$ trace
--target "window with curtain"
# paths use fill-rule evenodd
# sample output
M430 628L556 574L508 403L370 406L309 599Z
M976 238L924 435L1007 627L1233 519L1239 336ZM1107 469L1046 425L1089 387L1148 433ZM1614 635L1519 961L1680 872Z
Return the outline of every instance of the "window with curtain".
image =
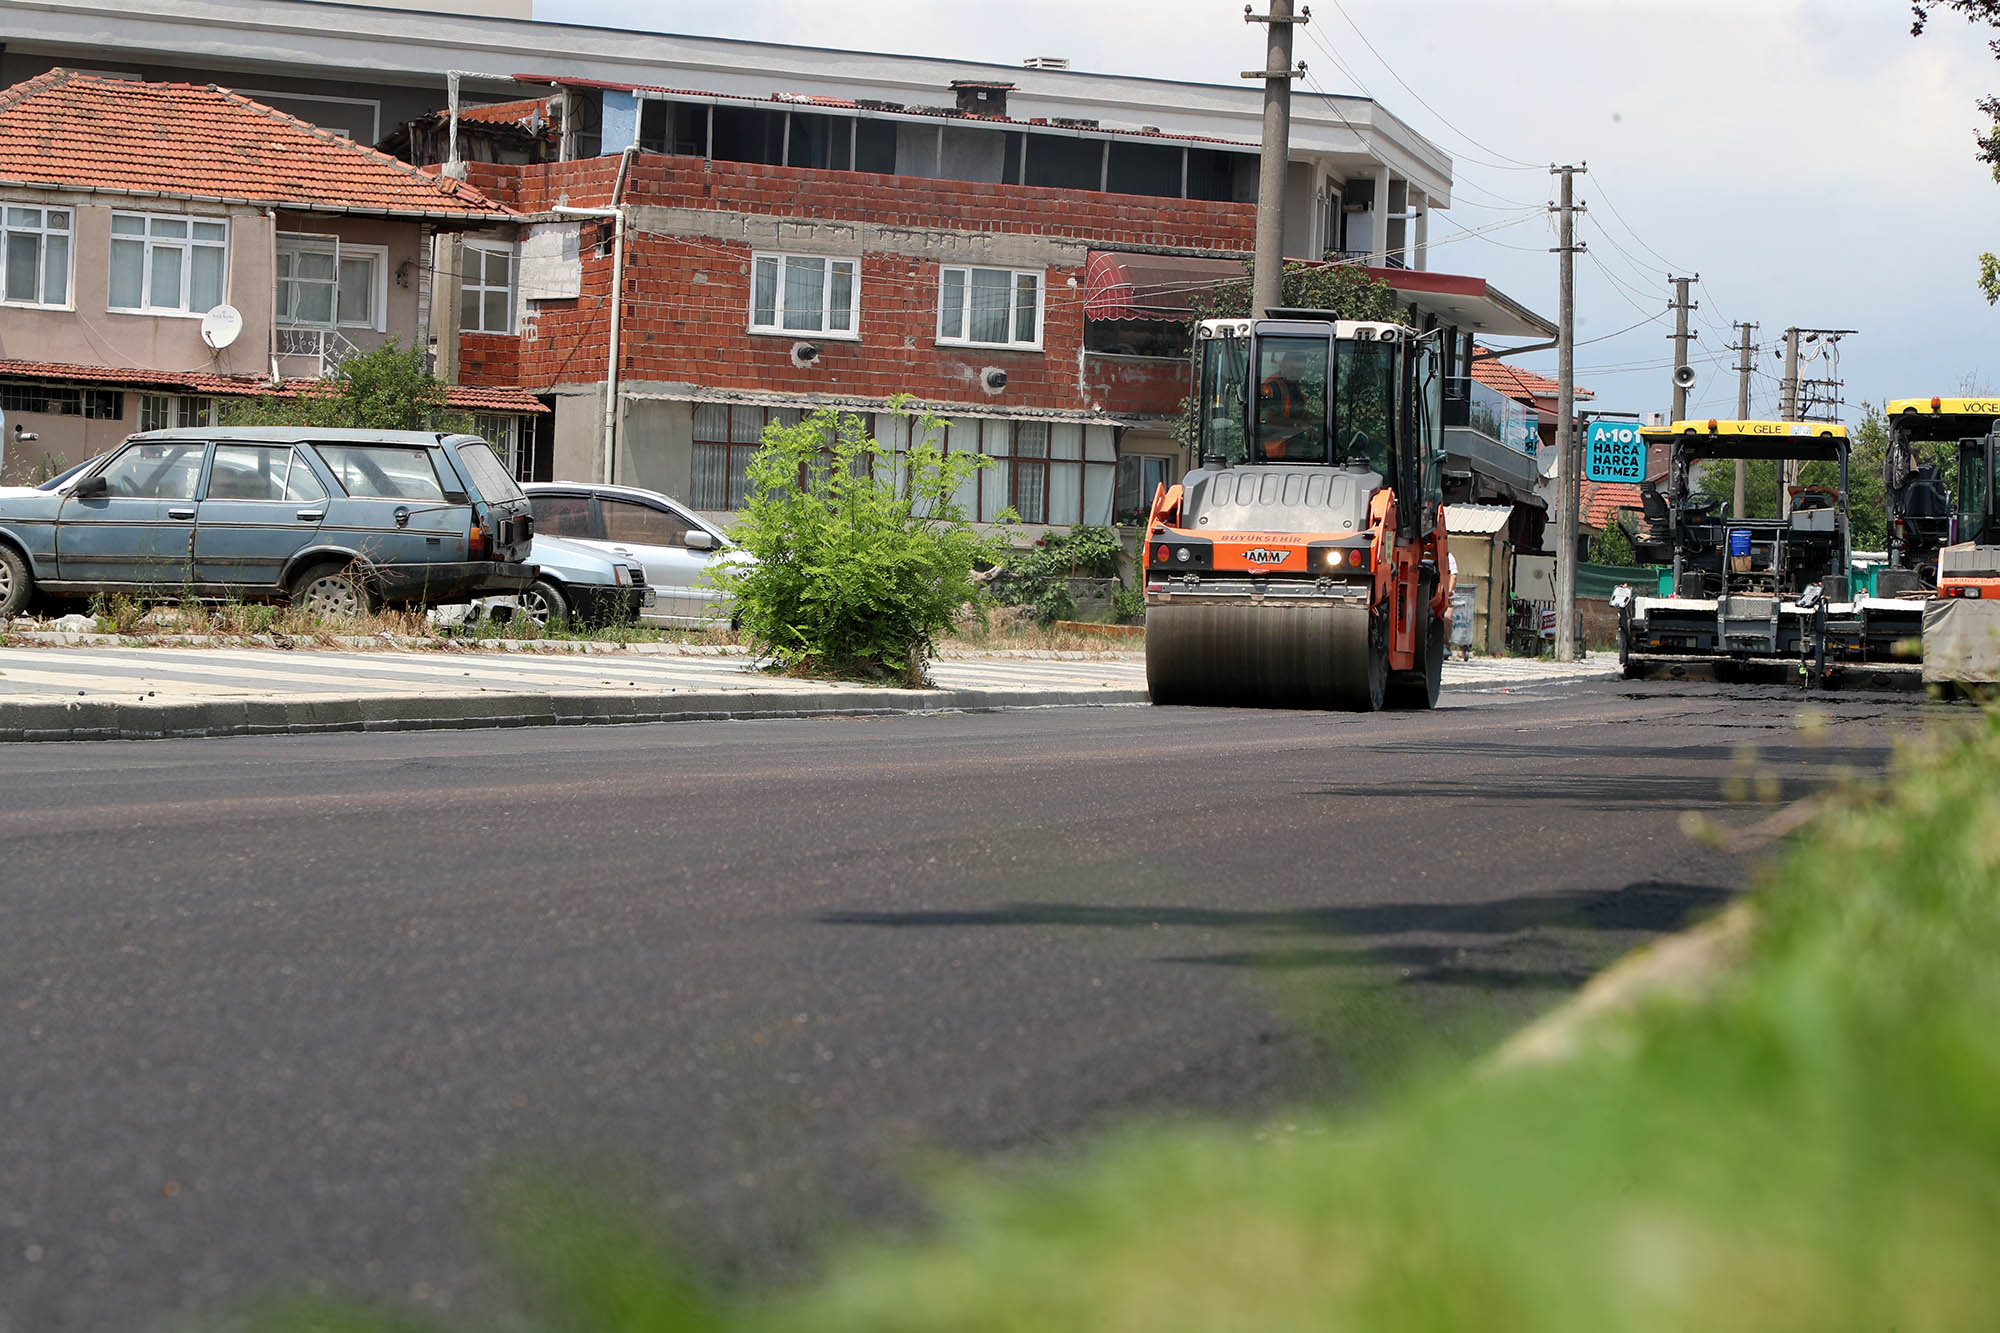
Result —
M753 256L752 308L749 328L752 332L808 333L831 337L858 337L859 278L857 260L795 255L759 254Z
M111 222L108 308L120 312L204 314L225 301L228 222L187 216L113 212Z
M940 298L938 336L939 343L1039 349L1040 345L1043 290L1042 273L1034 271L945 266L940 268Z
M11 303L57 306L68 305L72 215L69 209L26 208L9 206L0 212L0 274L4 274L4 299Z

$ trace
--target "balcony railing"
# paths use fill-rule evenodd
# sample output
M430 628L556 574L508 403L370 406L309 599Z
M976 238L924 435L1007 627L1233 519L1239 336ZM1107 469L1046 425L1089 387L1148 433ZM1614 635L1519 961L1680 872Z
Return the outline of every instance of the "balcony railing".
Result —
M337 328L280 324L276 331L275 356L287 360L307 360L312 364L311 377L324 377L342 361L359 354L360 349Z

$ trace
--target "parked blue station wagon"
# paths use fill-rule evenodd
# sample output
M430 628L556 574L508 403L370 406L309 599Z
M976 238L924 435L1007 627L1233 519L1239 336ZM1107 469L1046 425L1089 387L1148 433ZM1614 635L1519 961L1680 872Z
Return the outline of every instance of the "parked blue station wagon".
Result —
M300 426L164 430L139 434L53 489L0 489L0 621L37 595L76 596L105 591L137 595L294 601L322 614L351 614L376 605L423 605L526 590L536 578L529 556L533 522L529 503L488 444L474 436L419 432L317 430Z

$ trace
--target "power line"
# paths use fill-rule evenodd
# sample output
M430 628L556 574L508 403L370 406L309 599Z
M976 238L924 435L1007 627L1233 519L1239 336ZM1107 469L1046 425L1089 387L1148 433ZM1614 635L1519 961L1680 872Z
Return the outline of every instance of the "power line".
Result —
M1328 0L1363 44L1395 81L1442 124L1462 139L1485 152L1502 159L1504 163L1482 163L1497 170L1543 170L1540 165L1526 162L1494 149L1460 129L1412 88L1370 42L1337 0Z

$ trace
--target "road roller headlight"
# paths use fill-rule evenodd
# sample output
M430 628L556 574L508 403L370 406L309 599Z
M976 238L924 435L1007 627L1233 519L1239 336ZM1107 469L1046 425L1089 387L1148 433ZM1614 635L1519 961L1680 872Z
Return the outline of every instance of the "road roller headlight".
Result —
M1176 549L1174 555L1174 559L1179 563L1185 564L1190 562L1192 558L1192 554L1190 548L1183 546Z

